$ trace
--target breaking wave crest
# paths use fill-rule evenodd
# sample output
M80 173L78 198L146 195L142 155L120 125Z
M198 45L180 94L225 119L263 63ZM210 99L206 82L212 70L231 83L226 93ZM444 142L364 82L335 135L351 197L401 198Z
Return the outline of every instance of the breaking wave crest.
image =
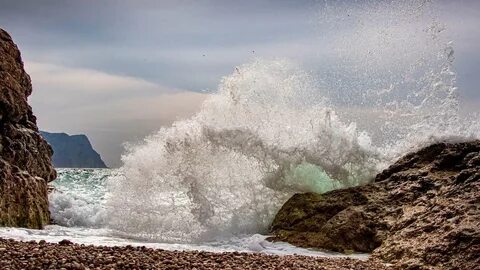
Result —
M200 112L192 118L174 123L172 127L163 128L137 145L130 146L123 158L124 165L119 176L110 178L108 185L109 194L106 205L108 226L125 235L132 237L177 242L201 242L244 234L265 233L276 212L291 195L298 192L325 192L335 189L369 183L378 171L406 152L435 141L455 138L461 140L478 136L478 123L460 118L455 75L452 65L454 58L453 46L443 36L444 29L432 14L430 1L365 1L364 4L340 4L322 7L321 23L327 23L338 34L331 36L332 52L336 64L321 68L322 72L305 72L297 65L286 59L255 59L250 63L237 67L231 75L224 78L215 94L211 94L204 103Z

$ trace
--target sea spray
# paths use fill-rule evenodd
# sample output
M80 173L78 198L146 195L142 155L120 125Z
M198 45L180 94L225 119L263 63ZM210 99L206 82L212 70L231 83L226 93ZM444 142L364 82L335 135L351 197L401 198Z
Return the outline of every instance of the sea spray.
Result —
M245 234L265 233L274 215L285 201L296 192L325 192L329 190L368 183L378 171L406 152L435 141L454 138L463 139L478 137L478 123L466 122L459 118L457 92L452 64L454 59L453 47L444 36L444 26L438 22L429 1L368 1L332 3L322 10L321 21L334 28L328 36L335 64L321 67L322 72L305 72L297 65L285 59L258 59L234 69L233 73L222 80L217 93L211 94L204 103L200 112L192 118L178 122L145 139L143 143L129 147L123 158L124 165L119 176L109 179L107 207L108 226L129 237L178 242L202 242Z
M404 154L436 141L455 138L472 139L480 132L478 120L468 121L459 118L459 101L453 64L454 60L454 47L447 34L447 26L441 22L434 1L425 0L371 1L326 1L321 5L318 20L319 28L322 32L322 42L328 45L324 49L331 58L328 68L322 68L319 75L322 89L326 89L326 96L336 109L337 113L344 122L356 122L359 128L368 132L375 146L381 148L381 152L387 155L390 162Z
M326 191L336 188L367 183L377 169L378 154L371 149L369 138L365 133L358 132L354 124L348 126L341 123L316 90L316 85L309 75L286 60L258 60L236 68L232 75L224 78L218 92L207 99L199 113L191 119L175 123L171 128L163 128L156 134L146 139L144 144L133 147L124 157L123 176L112 180L109 205L113 211L109 214L111 227L141 237L160 239L166 241L200 241L240 234L265 232L277 210L294 192L315 191ZM299 179L313 173L323 177L323 181L315 181L310 177Z

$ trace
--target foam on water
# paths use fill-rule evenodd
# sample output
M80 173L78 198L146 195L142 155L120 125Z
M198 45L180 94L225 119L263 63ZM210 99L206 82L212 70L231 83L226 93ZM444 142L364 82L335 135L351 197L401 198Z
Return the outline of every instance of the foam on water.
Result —
M145 246L151 248L169 250L199 250L213 252L259 252L267 254L284 255L291 255L296 254L309 256L332 257L349 257L359 259L368 259L367 254L353 254L347 255L295 247L286 243L273 243L266 240L267 236L258 234L245 235L222 240L197 243L170 243L150 241L130 237L123 232L114 230L105 226L105 198L108 194L105 188L105 182L108 177L118 177L118 171L111 169L58 169L58 179L53 182L55 189L49 196L51 216L58 225L48 225L42 230L19 228L0 228L0 237L13 239L21 241L33 241L45 240L52 243L57 243L66 239L78 244L112 246Z
M104 169L57 169L58 174L57 178L53 183L54 190L49 196L49 201L51 216L55 223L59 225L70 227L76 226L97 228L102 227L105 223L106 218L105 214L106 178L115 175L115 171Z
M76 227L67 227L51 225L42 230L18 228L0 228L0 237L14 239L20 241L33 241L45 240L51 243L57 243L65 239L67 239L75 243L89 245L116 246L124 246L128 245L135 246L144 246L150 248L169 250L184 250L186 251L199 250L211 252L257 252L276 255L299 255L323 257L346 257L364 260L368 259L368 254L352 254L348 255L331 252L324 252L316 250L300 248L284 243L273 243L266 240L266 236L257 234L238 238L230 239L230 241L218 242L212 242L200 244L165 243L153 242L144 242L136 240L110 236L110 231L106 229L95 229Z
M296 254L309 256L332 257L349 257L359 259L368 259L367 254L356 254L346 255L342 254L295 247L286 243L273 243L266 240L267 236L258 234L244 235L223 240L198 243L171 243L151 241L140 237L132 237L124 232L109 228L105 223L107 213L105 203L108 193L105 187L106 182L109 177L118 177L120 171L112 169L58 169L58 178L53 183L55 190L49 194L50 208L52 219L58 224L47 226L42 230L19 228L0 228L0 237L15 239L20 241L43 240L53 243L57 243L64 239L80 244L111 246L145 246L150 248L170 250L199 250L213 252L259 252L267 254L284 255Z

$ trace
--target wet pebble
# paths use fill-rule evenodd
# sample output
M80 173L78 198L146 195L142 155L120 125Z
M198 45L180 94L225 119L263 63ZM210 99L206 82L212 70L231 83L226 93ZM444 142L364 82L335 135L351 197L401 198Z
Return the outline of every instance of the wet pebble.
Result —
M170 251L140 247L127 246L123 247L110 247L75 244L68 240L63 240L58 244L42 242L23 242L4 239L0 239L0 263L1 269L58 269L73 270L96 269L221 269L323 269L327 270L334 269L356 269L360 270L373 269L391 269L376 261L366 261L338 258L323 258L291 255L283 256L269 255L258 253L242 253L238 252L228 253L215 253L199 251Z

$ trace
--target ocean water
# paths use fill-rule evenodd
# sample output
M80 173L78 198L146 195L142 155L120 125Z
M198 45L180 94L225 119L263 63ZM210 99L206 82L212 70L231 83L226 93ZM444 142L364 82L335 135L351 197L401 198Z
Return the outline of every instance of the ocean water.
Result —
M55 224L42 231L6 228L0 229L0 236L27 239L45 238L52 241L68 238L81 243L108 244L142 244L169 249L202 249L216 251L233 250L288 254L293 253L327 256L334 254L296 248L284 243L268 243L265 239L274 216L286 200L298 192L323 192L370 183L377 173L406 153L438 141L465 141L480 137L479 114L460 114L461 102L454 69L454 45L448 37L448 27L439 21L434 1L402 0L396 1L335 1L319 6L318 25L326 42L329 56L324 65L313 71L290 59L253 59L248 63L232 68L233 72L222 79L216 92L209 94L200 111L191 118L178 121L137 143L128 145L122 158L123 166L116 170L61 169L57 180L52 183L57 188L50 196L50 208Z
M113 169L58 169L58 177L52 184L54 191L50 193L49 199L52 218L56 224L47 226L44 230L39 230L19 228L0 228L0 237L26 241L35 240L44 240L55 243L67 238L75 243L111 246L122 246L126 245L143 246L168 250L201 250L215 252L235 251L250 252L260 252L279 255L298 254L313 256L344 257L346 255L330 252L326 252L310 249L297 248L286 243L272 243L265 240L267 235L256 234L240 235L227 239L198 243L181 243L157 241L140 237L133 237L115 229L109 228L106 207L106 198L108 197L107 182L110 177L118 177L120 171ZM368 258L366 254L352 254L347 256L364 260Z

